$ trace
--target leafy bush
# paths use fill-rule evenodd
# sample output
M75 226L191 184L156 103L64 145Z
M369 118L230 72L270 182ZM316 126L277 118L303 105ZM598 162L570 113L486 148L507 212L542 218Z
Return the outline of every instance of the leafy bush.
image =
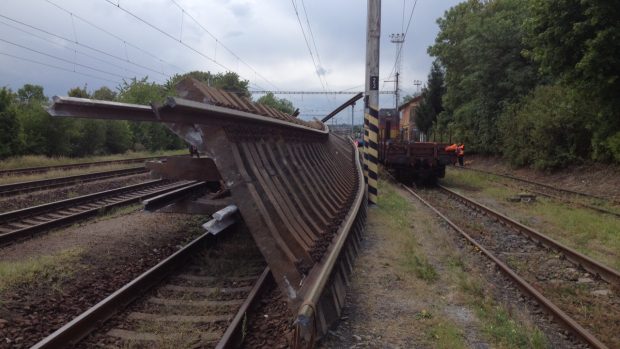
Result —
M588 159L591 153L591 143L592 133L589 127L589 122L594 116L589 102L574 90L568 87L560 85L539 86L519 102L508 107L501 117L500 122L500 129L503 145L501 150L504 156L508 158L512 164L519 166L530 165L537 169L550 170L559 168Z

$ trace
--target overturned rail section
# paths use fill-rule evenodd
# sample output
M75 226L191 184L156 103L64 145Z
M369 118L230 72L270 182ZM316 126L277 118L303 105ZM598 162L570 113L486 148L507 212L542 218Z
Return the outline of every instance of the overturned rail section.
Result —
M177 85L178 97L169 97L165 103L145 106L72 98L54 98L54 104L49 111L53 116L64 116L163 122L174 132L199 149L201 156L209 159L203 167L196 159L178 158L171 162L153 164L148 167L167 178L201 180L219 184L218 191L190 201L171 205L192 213L210 212L216 206L236 205L269 266L280 289L287 296L292 319L296 324L296 346L309 348L340 315L353 259L357 253L366 215L365 193L359 155L351 141L329 133L327 127L318 120L309 122L253 102L249 99L209 87L190 77Z

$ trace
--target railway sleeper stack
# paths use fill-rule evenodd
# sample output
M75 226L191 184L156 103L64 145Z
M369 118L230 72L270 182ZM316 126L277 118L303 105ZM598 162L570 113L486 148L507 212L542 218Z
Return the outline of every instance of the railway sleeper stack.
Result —
M172 161L149 164L150 169L166 178L207 181L220 184L219 192L169 205L166 210L206 214L230 204L235 204L272 272L281 291L286 296L295 326L294 347L311 347L340 317L353 260L357 254L366 216L366 196L359 153L351 141L330 133L326 125L319 121L304 121L269 107L254 103L250 99L210 87L192 78L187 78L176 86L178 97L169 97L165 103L145 106L67 97L55 97L49 113L54 116L61 116L160 122L198 149L203 158L176 158Z

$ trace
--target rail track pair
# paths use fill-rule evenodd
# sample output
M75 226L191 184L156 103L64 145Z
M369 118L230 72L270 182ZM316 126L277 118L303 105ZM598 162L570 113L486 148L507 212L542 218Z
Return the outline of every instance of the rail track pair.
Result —
M598 325L594 325L583 315L557 305L555 301L564 301L556 297L552 301L547 294L550 288L542 286L546 276L536 276L533 281L522 274L532 274L540 265L535 265L516 271L515 267L511 267L510 257L515 253L515 244L524 250L521 263L528 263L527 259L534 258L534 264L556 259L554 255L541 259L540 254L544 255L551 251L559 253L576 268L583 268L583 275L592 275L592 277L575 277L574 282L569 282L571 288L578 288L587 285L601 285L609 292L596 291L588 296L574 296L574 301L584 304L591 303L606 307L602 316L606 316L610 319L598 319L596 323L605 326L616 327L620 314L619 303L612 301L619 296L612 293L620 288L620 273L512 219L449 189L444 187L432 192L434 196L421 194L401 184L403 188L427 206L446 222L465 239L488 258L525 293L531 296L548 313L552 315L562 325L593 348L608 348L618 344L619 339L613 335L609 338L597 338L591 331L601 331ZM473 211L475 215L482 215L495 221L506 228L494 238L492 233L464 227L466 223L454 221L454 212L461 212L462 208L455 211L455 207L441 208L436 204L438 191ZM562 271L570 268L556 267L560 271L554 274L557 279L550 282L560 282ZM545 247L542 251L536 245L528 246L527 239ZM552 283L551 290L560 286ZM471 215L464 221L471 220ZM558 264L557 260L550 265ZM597 276L603 280L597 281ZM611 298L607 300L600 296ZM606 346L611 342L612 346Z

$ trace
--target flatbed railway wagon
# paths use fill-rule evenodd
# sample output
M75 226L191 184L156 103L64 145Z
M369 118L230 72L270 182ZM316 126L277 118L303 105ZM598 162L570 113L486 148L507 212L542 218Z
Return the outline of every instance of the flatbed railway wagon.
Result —
M456 160L455 152L449 152L445 150L447 144L434 142L427 142L407 141L402 139L399 127L399 115L395 109L381 109L379 115L379 161L384 165L386 169L400 181L406 184L414 183L419 184L432 184L436 183L437 179L445 177L445 169L447 164L453 164Z

